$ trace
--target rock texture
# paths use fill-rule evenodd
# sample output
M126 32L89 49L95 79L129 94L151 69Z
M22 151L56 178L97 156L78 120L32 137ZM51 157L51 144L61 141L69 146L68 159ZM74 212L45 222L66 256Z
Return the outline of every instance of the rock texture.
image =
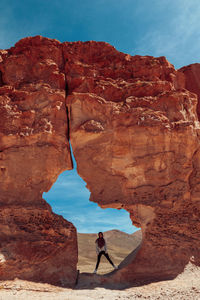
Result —
M195 63L184 67L179 70L181 72L184 74L184 87L188 90L194 93L198 96L198 100L197 109L198 118L200 118L200 100L199 102L200 96L200 65L199 63Z
M0 201L1 208L0 216L0 238L1 244L0 251L3 261L0 265L0 278L5 279L20 278L53 283L56 284L73 286L76 278L77 249L76 230L73 225L62 218L52 213L50 206L42 198L42 193L49 190L61 172L72 167L68 138L68 125L65 101L65 77L63 71L63 59L61 47L61 43L39 37L22 39L12 48L7 51L1 51L0 67L1 75L0 98Z
M198 221L200 216L199 187L199 124L196 112L197 96L184 89L185 79L182 72L177 72L171 64L163 57L158 58L137 56L133 57L118 52L109 45L101 43L83 43L64 44L64 55L67 60L65 69L69 85L69 94L67 98L70 115L70 137L80 176L87 182L87 186L91 192L90 200L97 202L102 207L123 208L130 212L130 216L134 225L142 228L143 236L143 242L135 260L109 277L100 278L96 276L97 283L113 282L130 283L140 279L151 279L172 278L182 271L192 256L195 263L199 263L200 226Z
M64 170L72 168L71 158L68 139L70 138L80 176L86 181L91 194L90 200L96 202L102 207L124 208L129 211L133 224L142 228L143 242L136 258L108 277L93 277L99 284L110 283L131 284L137 280L172 278L182 271L189 261L199 265L200 227L199 223L200 211L200 196L199 123L196 112L197 96L189 91L185 72L176 70L164 57L156 58L148 56L132 56L118 52L112 45L101 42L83 42L64 43L40 37L22 39L12 49L0 51L0 168L1 172L0 191L1 216L0 221L2 263L0 267L0 279L17 277L34 280L38 280L71 286L75 283L77 256L76 231L72 224L52 213L50 208L42 199L42 193L49 190L59 174Z

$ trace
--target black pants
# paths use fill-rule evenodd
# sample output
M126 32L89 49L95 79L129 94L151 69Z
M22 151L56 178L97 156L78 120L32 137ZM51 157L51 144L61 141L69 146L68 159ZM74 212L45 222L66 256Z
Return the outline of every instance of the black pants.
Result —
M105 251L101 251L98 255L96 267L96 271L97 270L100 262L101 257L103 254L114 268L114 265L107 252L106 254Z

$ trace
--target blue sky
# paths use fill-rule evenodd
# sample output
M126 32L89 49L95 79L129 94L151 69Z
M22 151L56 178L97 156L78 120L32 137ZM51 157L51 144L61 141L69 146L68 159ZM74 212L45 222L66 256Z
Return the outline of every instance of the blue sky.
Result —
M118 50L133 55L137 54L142 55L165 56L177 68L200 61L200 0L84 0L0 0L1 7L0 12L0 48L5 49L11 47L20 39L27 36L41 35L62 41L92 40L105 41L115 46ZM129 232L134 231L127 212L109 209L102 210L94 203L89 202L89 193L85 187L85 183L78 176L75 170L61 174L49 193L44 196L52 206L54 211L62 215L75 224L80 232L94 232L116 228Z
M130 219L127 211L114 209L109 208L105 209L100 208L96 203L89 201L90 191L85 187L86 183L82 179L77 173L76 168L76 163L73 155L74 169L70 171L65 171L61 174L59 176L56 182L48 193L44 193L43 197L52 207L54 212L64 216L68 220L72 222L77 228L78 232L87 233L96 233L100 231L104 231L108 230L117 229L128 233L132 233L138 229L133 226Z
M20 39L27 36L40 35L57 39L61 41L91 40L104 41L109 42L119 50L133 55L135 54L159 56L165 55L170 62L174 64L176 68L199 61L200 51L200 0L92 0L0 0L1 5L0 14L0 48L8 48Z

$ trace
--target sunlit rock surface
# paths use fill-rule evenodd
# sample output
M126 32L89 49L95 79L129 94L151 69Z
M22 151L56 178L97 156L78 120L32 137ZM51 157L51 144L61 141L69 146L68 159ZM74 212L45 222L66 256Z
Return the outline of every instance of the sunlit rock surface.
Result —
M88 42L83 44L79 43L64 43L64 55L67 60L65 68L69 86L69 94L67 98L70 122L70 138L80 176L87 182L87 186L91 192L90 200L95 201L102 207L124 208L129 211L133 224L142 228L143 236L143 243L134 261L108 278L96 279L99 283L105 281L133 282L139 279L152 279L171 278L181 272L191 258L197 263L199 259L198 249L200 240L199 209L199 141L198 137L199 125L196 113L197 97L184 88L185 84L184 73L176 71L172 65L163 57L157 58L136 56L132 57L118 52L110 45L103 43Z
M200 99L200 63L196 63L184 67L179 70L181 72L184 74L184 83L185 81L184 87L190 91L194 93L198 96L198 100ZM198 118L200 118L200 102L199 100L197 106L197 110Z
M76 278L77 249L76 230L73 225L59 216L52 213L50 206L42 198L42 193L48 191L61 172L72 167L68 138L68 122L65 103L65 79L63 66L62 46L60 42L37 37L24 39L7 51L1 51L1 62L0 67L1 75L0 98L0 200L1 209L0 214L0 252L5 256L5 262L0 263L0 279L19 278L48 282L56 284L73 286Z
M109 44L102 42L61 42L41 37L21 39L12 49L0 51L0 189L1 216L0 221L1 246L0 251L4 258L0 263L0 279L16 277L73 286L76 279L77 250L76 231L72 224L52 213L50 208L42 199L42 193L48 191L61 172L72 167L69 143L70 138L80 176L85 180L91 193L90 199L103 207L123 208L129 211L133 224L142 228L143 238L142 245L134 260L108 277L93 277L100 283L133 283L137 280L171 278L181 272L189 261L199 265L200 227L199 223L200 211L200 194L199 123L196 112L197 100L196 94L190 92L185 72L176 70L164 57L156 58L148 56L132 56L119 52Z

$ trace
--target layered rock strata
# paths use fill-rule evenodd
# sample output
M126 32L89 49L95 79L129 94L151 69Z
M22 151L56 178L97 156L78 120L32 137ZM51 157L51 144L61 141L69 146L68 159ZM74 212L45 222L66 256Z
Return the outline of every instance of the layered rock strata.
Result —
M64 170L72 168L71 156L69 146L69 137L71 142L77 164L78 173L86 182L91 194L90 200L98 203L103 208L110 207L129 210L133 224L142 228L143 236L142 245L135 259L110 276L98 278L98 283L113 283L130 284L140 279L151 279L172 278L182 271L189 260L199 265L200 227L198 220L200 216L199 173L199 123L196 112L197 96L189 91L183 70L178 71L163 57L157 58L146 56L132 56L119 52L109 44L101 42L83 42L64 43L40 37L22 39L12 49L0 51L0 129L0 149L1 165L0 200L2 216L0 222L2 263L0 273L0 279L18 277L33 280L38 280L71 286L75 283L77 256L76 231L72 224L52 213L50 208L42 199L42 193L49 190L59 174ZM26 240L28 246L23 246Z
M0 69L1 75L0 98L0 188L0 203L1 207L0 228L0 251L3 261L0 265L0 279L19 278L47 282L62 285L73 286L76 279L77 250L76 229L71 223L54 214L49 206L42 198L42 194L49 190L61 172L72 167L68 138L68 122L65 103L65 86L64 63L62 53L62 46L60 42L37 37L35 38L28 38L18 42L14 47L6 51L1 51L1 58Z
M132 283L139 279L151 279L172 278L182 271L191 258L198 264L199 259L200 225L198 221L200 215L199 206L199 137L199 124L196 112L197 96L185 89L185 78L183 73L176 71L172 65L163 57L158 58L150 57L132 56L117 52L111 45L94 43L64 43L64 54L66 61L66 74L69 85L69 93L67 100L69 108L70 130L70 138L80 176L87 182L87 186L91 192L90 200L98 203L102 208L111 207L119 209L123 208L130 212L130 216L134 225L142 228L143 238L142 245L135 259L131 263L108 278L96 279L98 283L107 282Z
M180 72L184 74L184 86L185 88L193 93L195 93L198 97L197 110L198 118L200 118L200 100L199 102L200 96L200 65L199 63L195 63L184 67L179 70Z

